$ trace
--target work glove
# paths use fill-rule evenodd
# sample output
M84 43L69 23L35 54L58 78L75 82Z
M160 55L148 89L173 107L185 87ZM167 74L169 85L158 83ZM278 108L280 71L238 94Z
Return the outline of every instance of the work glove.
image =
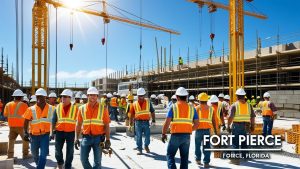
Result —
M25 131L23 140L29 142L30 142L30 136L28 132L26 132Z
M50 141L55 139L55 134L51 134L49 139Z
M164 144L167 140L167 135L166 134L162 134L162 138L161 139Z
M105 142L104 149L109 149L111 145L111 144L110 140L106 140Z
M225 131L226 129L226 127L224 123L222 126L222 131Z
M228 125L227 130L228 133L232 133L232 131L230 127Z
M79 140L75 140L74 145L76 150L79 150L80 144Z

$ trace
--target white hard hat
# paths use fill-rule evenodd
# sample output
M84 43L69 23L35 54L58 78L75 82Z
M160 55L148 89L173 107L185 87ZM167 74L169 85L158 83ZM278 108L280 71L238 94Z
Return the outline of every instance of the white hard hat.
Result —
M23 100L27 102L29 102L29 100L27 96L27 95L23 97Z
M117 92L113 92L113 95L117 95Z
M111 93L108 93L107 96L107 98L112 98L113 97Z
M90 87L87 91L88 96L90 94L100 95L99 94L99 93L96 87Z
M125 97L126 99L126 94L121 94L121 97Z
M73 94L73 93L70 89L66 89L62 91L64 92L61 93L61 96L68 96L72 98Z
M39 88L35 93L36 96L42 96L47 97L47 93L43 88Z
M224 97L225 98L223 99L230 100L230 96L229 95L225 95Z
M139 88L137 91L137 95L140 96L142 96L146 94L146 92L144 88Z
M271 93L265 92L263 96L265 98L270 98L271 97L270 94Z
M87 95L83 94L81 98L83 99L87 99Z
M75 99L81 99L81 93L79 92L77 92L75 96Z
M37 99L35 95L32 95L30 101L31 102L37 102Z
M192 94L189 98L189 100L195 100L195 98Z
M217 96L220 98L224 98L224 95L225 94L221 93Z
M179 87L176 91L176 95L181 96L187 96L188 94L187 90L183 87Z
M217 96L215 95L211 95L210 100L208 100L212 103L217 103L219 100Z
M57 98L57 97L56 93L50 93L48 97L51 98Z
M172 99L176 99L177 101L176 95L174 95L170 98Z
M24 94L20 89L16 89L13 93L13 95L11 96L16 97L23 97L24 95Z
M106 96L108 94L104 93L103 92L102 96Z
M238 95L242 96L246 95L246 93L243 88L239 88L236 92L235 94Z
M155 99L156 97L155 93L154 95L153 93L150 97L150 98Z

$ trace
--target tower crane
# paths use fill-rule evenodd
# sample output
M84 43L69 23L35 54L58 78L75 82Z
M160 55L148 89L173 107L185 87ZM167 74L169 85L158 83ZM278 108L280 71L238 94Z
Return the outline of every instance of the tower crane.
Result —
M47 90L47 67L48 65L47 60L48 58L47 53L48 47L47 49L48 33L48 9L47 4L51 4L56 8L60 7L70 9L74 11L85 13L91 15L102 17L105 23L109 23L110 20L113 20L139 26L161 31L166 32L172 34L179 35L180 33L176 31L160 26L130 19L114 15L107 13L105 6L106 2L105 0L102 0L103 6L103 10L99 11L83 8L78 7L78 8L71 7L64 3L60 1L54 0L35 0L34 5L32 11L32 87L31 91L33 95L36 88L42 87ZM36 75L37 77L37 85L36 82ZM37 75L36 72L36 66L37 68Z
M229 0L229 6L221 3L215 2L211 0L188 0L189 2L196 3L201 9L204 5L208 6L209 10L215 12L218 8L228 10L230 14L229 23L230 36L229 41L230 50L229 65L229 94L231 98L230 101L234 101L237 99L234 97L236 89L244 86L244 15L255 17L260 19L264 19L268 18L264 15L247 11L244 10L244 0ZM248 0L246 1L250 2L253 0Z

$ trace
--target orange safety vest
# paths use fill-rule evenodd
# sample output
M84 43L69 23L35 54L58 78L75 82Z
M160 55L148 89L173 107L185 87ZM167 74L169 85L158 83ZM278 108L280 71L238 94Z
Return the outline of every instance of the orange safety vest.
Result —
M50 132L50 129L52 121L52 115L55 108L52 106L48 104L46 104L44 108L46 111L47 109L47 116L43 116L42 112L39 112L40 116L40 118L37 114L36 107L37 105L32 106L28 109L30 109L32 113L32 119L30 127L30 131L32 135L42 135Z
M56 126L56 130L66 132L74 132L75 130L76 122L77 106L73 104L70 107L68 111L69 112L64 112L63 105L61 102L56 108L57 120Z
M3 104L0 100L0 112L2 112L3 108Z
M193 120L194 116L194 109L193 105L185 103L181 103L181 104L176 103L172 105L173 115L173 117L170 126L170 131L172 134L177 133L192 133Z
M125 109L126 109L127 105L126 99L122 98L121 99L119 103L119 107Z
M88 118L87 115L87 104L84 104L84 105L80 107L81 111L81 115L83 119L83 134L94 135L100 135L105 133L103 118L104 114L105 107L104 105L99 103L97 114L96 118Z
M142 108L140 105L138 101L136 101L133 103L133 107L135 112L135 119L140 120L149 120L150 118L150 101L147 99L145 99L142 105Z
M7 115L8 119L8 123L9 127L23 127L24 125L24 120L26 120L22 117L28 107L27 104L26 104L21 101L17 102L14 101L10 102L5 106L4 115Z
M234 103L236 108L235 116L234 117L233 122L250 122L251 109L251 105L250 104L246 102L247 103L241 103L238 101Z
M112 97L114 98L111 98L110 102L110 106L113 107L118 107L117 101L117 97Z
M265 116L273 116L273 112L270 108L269 106L270 102L271 101L263 101L261 105L262 109L262 115Z
M214 109L210 106L202 105L198 105L200 106L196 108L198 114L199 120L199 125L198 129L211 129L212 127L213 110ZM207 109L205 109L203 108L207 107Z

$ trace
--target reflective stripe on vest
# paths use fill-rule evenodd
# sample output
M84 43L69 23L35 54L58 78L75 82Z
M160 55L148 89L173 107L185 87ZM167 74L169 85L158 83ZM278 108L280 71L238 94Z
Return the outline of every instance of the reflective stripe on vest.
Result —
M238 102L235 103L236 110L235 115L233 121L236 122L250 122L251 107L249 103L244 103L247 104L247 110L241 110L240 105L240 103ZM241 112L246 112L246 114L241 114Z
M134 106L135 114L136 116L143 115L150 115L150 103L148 99L145 99L146 103L146 109L144 110L140 110L143 108L141 108L139 103L138 102L138 101L135 102L133 106Z
M31 107L33 119L31 122L31 124L47 123L50 123L51 124L52 120L51 122L52 107L53 106L49 106L47 118L41 118L39 119L38 120L36 111L35 106L33 106Z
M209 107L209 113L207 118L203 118L202 115L201 106L199 109L200 112L199 113L200 117L199 115L199 122L206 122L212 124L213 112L213 108L211 107Z
M270 102L271 101L263 101L262 104L262 115L273 115L273 112L269 106Z
M58 110L57 115L58 119L57 122L59 123L63 123L76 124L75 114L77 107L76 105L71 105L69 110L69 114L68 117L63 117L62 112L63 114L63 107L62 103L58 105L57 108L57 112Z
M178 111L180 111L177 103L176 103L172 105L173 111L173 118L171 124L187 124L192 125L193 123L194 111L194 107L190 104L188 104L188 117L184 118L179 117L180 112Z
M87 109L86 106L88 105L86 104L82 106L80 106L83 119L83 125L89 125L91 124L99 126L104 126L103 119L104 109L104 105L100 104L99 104L97 117L95 118L89 119L88 120L86 116L87 112L86 113Z
M8 113L8 117L11 118L17 118L22 119L23 117L18 114L18 112L20 108L23 103L24 102L19 101L21 102L18 102L16 108L15 107L14 112L12 115L11 112ZM10 110L10 108L8 109Z
M223 106L222 102L219 101L218 103L217 116L218 120L221 121L221 117L220 116Z

